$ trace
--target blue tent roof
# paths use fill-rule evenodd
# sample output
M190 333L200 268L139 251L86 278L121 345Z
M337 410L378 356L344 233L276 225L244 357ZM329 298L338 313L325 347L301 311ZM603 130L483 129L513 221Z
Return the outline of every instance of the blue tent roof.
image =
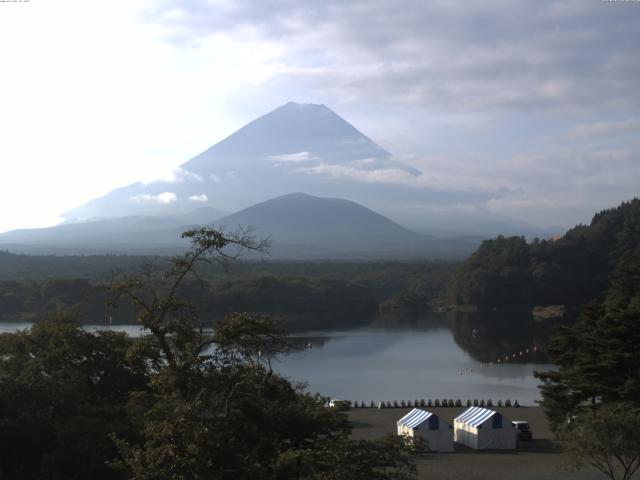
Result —
M410 428L416 428L428 420L434 413L423 410L414 408L409 413L404 416L398 421L398 425L405 425Z
M476 427L480 425L497 413L495 411L487 409L480 407L471 407L465 411L460 415L453 420L455 421L469 425L473 427Z

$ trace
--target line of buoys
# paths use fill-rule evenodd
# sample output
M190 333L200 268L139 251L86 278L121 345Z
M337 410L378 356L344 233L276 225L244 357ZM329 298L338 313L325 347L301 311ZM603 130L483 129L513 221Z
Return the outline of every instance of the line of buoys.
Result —
M538 347L534 344L531 348L527 348L514 353L505 355L504 358L497 358L495 362L491 361L488 362L488 366L500 365L532 353L536 353L538 351ZM470 367L467 369L468 375L474 372L474 368ZM463 369L458 371L460 376L465 375L465 369ZM480 365L480 369L484 368L485 363L481 362Z
M505 355L503 359L499 358L494 362L498 364L519 358L531 353L536 353L538 350L538 346L534 345L530 348L526 348L526 349L515 352L510 355ZM493 362L490 361L488 365L493 366ZM481 362L481 367L483 365Z

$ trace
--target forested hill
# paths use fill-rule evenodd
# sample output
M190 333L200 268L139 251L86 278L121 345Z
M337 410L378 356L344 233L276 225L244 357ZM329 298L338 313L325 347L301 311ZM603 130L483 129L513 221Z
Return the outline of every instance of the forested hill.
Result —
M553 240L535 240L528 244L523 237L499 237L486 241L457 269L448 286L447 298L449 303L455 305L474 305L480 308L509 307L527 307L553 305L577 306L594 299L602 299L608 285L608 277L625 253L634 251L640 244L640 200L636 198L615 208L596 213L589 226L579 225L568 231L563 237Z

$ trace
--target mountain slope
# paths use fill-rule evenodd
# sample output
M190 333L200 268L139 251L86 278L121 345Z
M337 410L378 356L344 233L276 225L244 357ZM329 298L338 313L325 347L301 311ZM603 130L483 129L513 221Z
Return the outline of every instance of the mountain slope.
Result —
M320 198L301 193L291 193L253 206L221 219L219 223L225 225L252 225L258 235L268 235L272 238L292 243L304 243L312 245L349 249L353 247L367 245L378 247L399 245L420 240L421 236L402 227L385 217L354 202L335 198Z
M385 257L408 258L429 256L442 257L454 257L463 255L471 250L473 243L453 240L444 241L410 231L385 217L352 201L334 198L321 198L301 193L292 193L263 202L221 219L218 223L230 229L238 225L252 226L257 237L269 237L272 242L272 254L277 257L294 258L340 258L345 256L359 258Z
M579 225L570 230L562 238L528 243L521 237L501 237L483 242L479 249L461 265L449 284L448 300L454 304L470 304L486 308L507 306L512 307L530 307L538 305L564 305L574 307L593 300L601 300L607 288L607 278L624 257L640 248L640 200L636 198L617 207L597 213L589 226Z
M417 176L421 172L394 161L388 153L324 105L300 104L291 102L253 121L222 141L185 163L175 172L173 179L146 183L137 183L115 190L80 207L65 213L63 217L84 219L99 216L116 216L181 212L192 209L196 201L228 211L233 211L290 192L292 184L301 191L325 196L380 197L381 191L392 187L363 182L358 177L381 171L397 171L409 176Z
M0 247L15 251L45 253L139 253L146 251L157 252L159 247L173 253L179 245L185 245L178 236L189 226L199 224L211 224L224 214L210 207L203 207L181 215L149 216L140 215L119 217L96 218L80 222L69 222L47 228L16 230L0 234Z
M469 254L478 244L472 240L442 240L410 231L385 217L352 201L334 198L320 198L301 193L293 193L265 201L218 220L216 224L226 230L233 230L239 227L252 227L257 238L271 238L272 246L270 253L271 258L300 259L364 259L461 258ZM90 221L64 224L46 229L18 230L0 235L0 247L11 251L37 253L175 253L187 246L179 234L195 223L212 223L212 218L202 222L185 222L186 218L196 219L204 213L197 211L188 216L171 217L135 216L97 219Z

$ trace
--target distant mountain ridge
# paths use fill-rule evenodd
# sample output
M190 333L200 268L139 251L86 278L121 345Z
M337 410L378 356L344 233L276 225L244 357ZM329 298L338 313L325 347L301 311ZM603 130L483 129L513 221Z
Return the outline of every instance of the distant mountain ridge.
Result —
M282 239L292 243L305 243L338 247L367 244L379 246L396 245L400 242L416 241L423 237L354 202L336 198L320 198L302 193L292 193L260 203L218 220L221 225L252 225L258 234L267 234L274 238Z
M142 253L146 251L150 253L175 253L176 247L187 245L179 239L179 234L190 226L200 224L211 224L224 215L221 211L208 207L202 207L181 215L167 215L163 216L137 215L118 217L95 218L79 222L66 222L56 226L47 228L16 230L0 234L0 247L19 252L72 254L79 253Z
M270 238L272 246L270 252L270 257L285 259L344 259L463 258L478 244L472 240L443 240L413 232L377 213L352 201L334 198L321 198L301 193L292 193L263 202L217 220L215 225L229 231L239 226L252 228L257 238ZM65 224L46 229L15 231L0 235L0 247L19 252L60 253L174 253L186 247L186 243L180 238L180 233L193 225L181 224L176 216L167 218L132 216Z
M147 183L138 182L112 191L64 214L64 224L48 229L37 229L9 232L0 236L0 244L17 251L54 251L68 253L81 244L82 252L97 253L108 251L126 252L133 245L137 254L147 248L151 252L173 252L180 229L195 224L210 223L224 216L223 212L238 212L224 221L260 225L271 235L278 235L278 245L290 244L285 253L304 258L306 247L310 256L361 255L372 257L384 251L391 256L441 256L446 251L458 258L481 238L498 233L521 233L531 237L538 234L534 226L488 213L464 215L428 214L429 208L436 212L444 194L449 201L458 198L456 192L435 192L388 179L401 178L409 182L423 175L420 171L395 159L392 155L326 106L290 102L249 123L228 137L183 164L167 178ZM288 215L299 217L297 231L276 215L277 203L268 203L280 196L283 203L292 189L308 194L308 198L297 200L313 209L311 198L332 199L349 198L353 203L341 203L346 212L336 211L325 219L322 227L303 220L324 215L322 208L314 213L301 213L296 202L287 203ZM269 224L255 214L261 203L268 204L271 212ZM357 204L363 209L355 217L341 220ZM430 207L420 213L413 213L410 204ZM359 250L358 238L367 238L367 249ZM468 202L471 194L462 192L460 199ZM389 218L400 221L412 231L393 223ZM433 238L442 237L455 237L450 242ZM321 203L326 208L338 201ZM353 230L359 224L362 231ZM274 252L280 254L280 246Z

